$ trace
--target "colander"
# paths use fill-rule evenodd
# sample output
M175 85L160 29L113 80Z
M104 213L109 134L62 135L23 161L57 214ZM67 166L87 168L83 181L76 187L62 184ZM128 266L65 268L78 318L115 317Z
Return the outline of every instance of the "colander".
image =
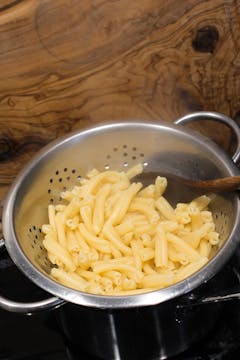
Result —
M8 252L18 268L31 280L53 296L48 299L34 303L17 303L0 296L0 307L12 311L30 313L52 307L60 306L64 302L68 302L89 307L109 309L120 309L153 305L162 303L189 292L216 274L233 253L240 240L240 224L239 220L240 202L237 194L218 195L212 203L211 207L217 230L221 235L221 247L212 257L208 264L188 278L176 284L166 288L138 295L120 296L102 296L80 292L57 283L50 275L51 264L48 259L46 251L42 245L43 235L41 231L41 225L47 222L47 207L50 202L54 204L63 202L60 196L61 192L76 185L81 177L93 168L103 171L109 169L126 170L136 164L142 163L144 167L144 172L152 172L161 171L195 179L208 179L227 176L239 175L239 171L235 165L240 156L240 132L234 121L222 114L210 112L191 113L172 124L161 122L139 121L126 121L104 124L72 133L50 144L39 152L21 173L11 187L4 204L2 221L4 242ZM179 125L191 121L209 119L223 122L235 132L237 143L237 149L232 159L222 150L210 140L196 132ZM185 195L179 188L169 192L172 201L176 202Z

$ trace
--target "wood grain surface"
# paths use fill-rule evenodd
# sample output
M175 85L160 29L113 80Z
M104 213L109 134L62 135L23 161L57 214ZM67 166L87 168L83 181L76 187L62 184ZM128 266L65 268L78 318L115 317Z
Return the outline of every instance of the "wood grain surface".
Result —
M60 135L87 125L109 120L143 119L172 121L189 112L199 110L212 110L222 112L238 120L240 112L240 1L235 0L180 0L134 0L1 0L0 5L0 161L0 198L3 199L9 186L27 161L43 146ZM197 127L226 149L231 146L232 137L224 126L208 123Z

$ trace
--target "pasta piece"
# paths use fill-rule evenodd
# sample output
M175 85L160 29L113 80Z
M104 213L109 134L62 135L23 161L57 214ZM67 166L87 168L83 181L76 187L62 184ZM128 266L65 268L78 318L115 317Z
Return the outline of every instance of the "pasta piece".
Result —
M159 219L159 215L155 209L154 208L154 201L152 205L151 207L151 203L146 202L146 200L152 200L150 199L142 199L145 200L145 204L144 201L141 201L141 198L136 198L131 204L129 210L142 213L147 217L150 224L155 223L157 223Z
M89 179L89 181L83 186L85 187L84 190L86 193L95 194L95 193L98 189L100 185L106 182L110 183L114 183L118 181L120 176L118 172L108 170L110 171L101 172L97 175Z
M133 239L134 235L134 233L132 232L130 232L123 235L123 241L125 245L129 246L132 239Z
M203 238L207 236L207 234L211 232L214 228L213 224L211 223L206 223L199 228L194 231L190 232L184 231L180 231L178 234L179 237L185 241L195 249L199 246L200 242Z
M144 293L153 291L153 289L151 288L140 288L142 289L125 290L113 290L115 291L111 294L109 295L121 296L136 295Z
M57 213L55 217L55 223L57 235L58 243L64 247L66 246L66 242L65 225L65 218L63 214L61 213Z
M155 195L155 185L152 184L148 186L143 189L139 192L139 196L145 198L151 198L153 199Z
M75 238L75 233L73 231L69 230L66 237L67 239L67 248L70 254L75 253L79 253L80 250L81 252L81 248L79 243L76 237Z
M140 257L143 262L145 262L154 258L155 254L155 252L153 248L150 248L146 247L142 249L141 249L139 253Z
M55 207L53 205L49 205L48 208L48 213L49 223L51 227L54 231L56 231L55 216Z
M77 228L80 221L80 220L79 216L74 216L74 218L68 219L66 221L66 225L69 229L74 230Z
M128 209L133 198L138 192L141 189L142 185L141 183L134 183L130 185L130 186L127 190L123 191L118 203L116 205L108 221L114 225L120 224L121 221L124 217Z
M175 221L170 221L164 220L166 221L161 221L161 226L164 230L166 232L176 232L179 228L179 224Z
M103 276L110 278L112 280L113 284L117 286L118 287L120 287L122 282L122 276L121 272L112 270L104 272L103 271Z
M220 240L219 234L215 231L213 231L209 232L206 236L206 238L212 246L214 246L218 244L219 244Z
M143 166L142 164L138 164L128 170L126 173L126 176L130 179L131 179L136 176L142 173L143 171Z
M74 193L73 195L72 191L65 191L61 193L61 198L65 200L70 202L71 201L72 201L74 197ZM59 206L58 204L57 206Z
M168 286L173 284L174 282L174 276L172 273L166 274L159 274L155 273L157 274L149 274L144 276L142 280L142 283L143 287L150 288L160 288Z
M163 227L160 225L158 225L155 237L154 236L155 250L155 266L158 267L162 266L165 267L168 265L168 247L167 243L166 234Z
M125 276L123 276L122 283L122 289L125 290L133 290L137 288L137 286L136 281L135 281L132 279Z
M88 285L88 284L83 278L78 275L74 273L69 273L61 269L57 268L53 268L51 271L51 275L61 283L64 285L68 286L81 291L85 291L87 289Z
M111 293L113 290L113 284L112 280L107 277L103 277L105 276L101 277L101 281L100 281L102 285L102 287L105 293Z
M165 191L167 187L167 179L164 177L158 176L155 181L155 191L154 195L155 199L157 199L162 196Z
M100 189L98 193L95 201L95 205L93 211L93 229L95 233L95 234L99 234L102 229L105 220L104 218L104 214L105 202L110 192L111 188L109 184L106 184Z
M132 240L134 241L131 241L131 246L132 250L135 263L135 266L137 270L141 271L142 269L142 261L141 257L139 253L141 249L139 246L139 244L136 240Z
M89 270L85 270L81 268L77 268L76 271L77 274L83 278L88 281L99 283L100 283L101 279L101 276Z
M109 239L115 247L125 255L131 255L131 249L122 242L121 239L118 234L113 227L110 222L107 222L104 227L103 229L103 233L107 239Z
M51 225L49 224L43 224L41 229L42 233L46 235L47 234L50 232L53 232L53 229ZM56 232L55 230L54 232Z
M195 208L190 208L189 214L191 219L191 230L193 231L197 230L202 227L204 223L203 218L199 209Z
M48 234L43 241L43 244L47 251L52 254L52 262L55 264L59 265L59 264L64 267L64 269L68 270L72 272L76 269L76 267L71 257L64 247L56 241L54 239L51 235ZM53 258L54 255L54 260Z
M166 236L168 241L173 244L173 245L178 251L183 253L192 261L198 260L201 257L199 253L183 240L179 237L173 234L169 233L167 233Z
M115 183L111 186L111 190L112 194L113 194L122 190L126 190L130 185L130 183L129 179L125 173L120 173L120 177L119 181Z
M90 247L89 246L82 235L81 234L78 229L76 230L75 231L75 237L78 242L81 249L82 250L86 252L90 251Z
M193 274L201 268L208 262L208 258L206 257L200 257L199 259L193 262L192 262L184 267L180 268L175 274L175 282L181 281L182 280Z
M106 201L105 208L105 219L109 219L112 214L113 210L116 206L119 201L120 198L122 194L122 192L118 191L110 195Z
M176 220L177 220L179 224L189 224L191 222L191 218L188 212L186 210L185 212L177 213L176 214Z
M92 215L92 207L89 205L85 205L80 208L80 213L83 221L88 231L91 233L93 232Z
M120 258L122 257L122 253L112 244L110 244L111 252L113 256L113 258Z
M168 250L169 258L169 259L175 263L179 263L183 265L187 265L189 263L189 259L186 254L185 254L181 252L176 251L176 249L171 245L173 244L169 244Z
M144 234L141 234L140 238L144 247L154 248L155 246L154 242L150 234L146 233L142 233Z
M157 209L158 209L160 213L164 218L168 220L173 220L174 222L175 218L174 210L173 208L166 199L162 196L155 202L155 205Z
M144 273L149 274L156 274L156 272L153 268L149 263L150 262L146 262L143 266L143 269Z
M87 176L89 179L94 177L98 175L99 175L100 172L95 168L92 169L92 170L87 173Z
M133 265L129 265L125 263L118 261L117 263L116 259L111 259L113 260L95 262L93 265L93 270L97 273L102 273L107 271L114 270L122 272L126 274L130 274L130 278L131 276L136 282L140 282L143 276L142 272L138 271Z
M196 207L200 210L204 210L209 204L211 200L210 197L206 196L207 195L203 195L199 197L194 199L192 202L191 200L190 207Z
M211 250L211 248L212 248L210 243L208 242L210 241L204 240L200 243L199 248L199 252L202 257L206 257L208 258L210 254Z
M65 219L73 218L75 216L79 214L80 204L79 200L78 199L74 197L71 201L66 207L63 212L63 217L64 215Z
M126 234L133 231L134 228L133 225L132 221L128 220L128 221L123 222L115 227L116 230L120 236L124 236Z
M94 247L98 250L105 253L111 253L111 247L109 243L105 240L98 237L97 237L88 231L86 227L82 222L79 226L79 231L81 235L89 245Z

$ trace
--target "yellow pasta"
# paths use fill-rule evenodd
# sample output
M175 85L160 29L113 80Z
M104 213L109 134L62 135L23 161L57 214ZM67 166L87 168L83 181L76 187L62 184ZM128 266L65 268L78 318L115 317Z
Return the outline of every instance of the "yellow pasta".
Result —
M186 266L184 266L178 270L175 274L175 282L180 281L191 275L198 270L207 263L208 259L207 257L202 256L196 261L192 262Z
M142 186L142 184L138 183L132 183L127 190L123 191L122 195L119 200L110 216L109 221L110 222L114 225L115 225L119 224L127 212L128 209L132 200Z
M69 229L74 230L78 227L79 221L80 221L79 216L74 216L73 218L69 219L66 220L66 225Z
M141 272L134 267L134 263L133 265L125 264L127 263L116 262L115 259L112 259L108 261L103 261L95 262L93 265L93 271L97 273L102 273L110 270L114 270L122 272L128 274L130 274L130 276L134 281L139 282L141 279L143 275Z
M89 245L98 250L104 253L111 253L111 247L109 243L104 239L98 237L89 232L88 230L82 222L79 226L79 231L81 235Z
M136 176L137 175L141 174L143 171L143 166L142 164L138 164L129 169L126 173L127 177L130 179Z
M113 284L117 286L118 287L120 287L122 280L122 276L121 272L113 270L110 270L105 272L104 271L103 276L110 278L112 280Z
M211 249L211 247L212 247L210 242L206 240L204 240L200 243L199 248L199 252L202 257L208 257L210 253Z
M154 183L143 188L143 184L139 182L129 182L143 171L143 166L139 164L125 172L92 170L70 190L64 191L61 195L66 204L48 205L48 223L41 226L44 237L43 244L47 252L49 260L53 265L51 276L64 285L77 290L102 295L135 295L169 286L190 276L207 263L214 248L219 246L220 238L219 234L216 230L212 215L208 207L212 197L204 195L194 199L189 203L178 203L174 208L169 202L164 195L167 185L167 179L160 176L156 178Z
M159 211L160 213L165 219L170 220L175 220L175 216L173 207L170 204L162 195L156 202L156 207Z
M158 267L162 266L165 267L168 265L168 247L167 243L166 234L162 226L160 225L158 225L156 233L154 240L155 246L155 266Z
M132 240L131 242L131 246L134 259L135 263L135 266L137 270L141 271L142 269L142 261L141 257L139 253L140 251L139 252L140 248L139 250L139 244L137 240Z
M99 234L100 230L101 231L104 224L105 219L104 218L104 212L105 202L110 192L111 188L109 184L106 184L99 190L98 195L96 198L95 204L93 212L93 229L95 233L95 234Z
M121 237L122 236L123 236L128 233L133 231L134 229L134 227L132 221L127 221L123 222L115 227L115 228Z
M155 181L155 194L154 192L155 199L157 199L161 196L162 196L165 191L167 187L167 179L164 177L162 177L158 176Z
M90 178L94 177L99 174L99 171L95 168L92 169L92 170L87 173L87 177Z
M59 212L59 213L56 214L55 219L55 223L57 235L58 240L59 244L60 244L64 247L66 246L66 242L65 225L65 218L63 214Z
M149 200L147 199L142 199L146 201L141 201L141 198L138 198L133 201L129 208L130 211L138 212L142 213L147 217L150 224L152 224L157 223L159 219L159 215L157 211L153 208L155 207L150 205L149 204L146 200Z
M103 229L103 233L108 240L121 252L125 255L130 255L131 253L131 249L127 246L124 243L121 239L117 232L114 228L110 222L107 222L104 227Z
M155 185L152 184L148 186L143 189L139 192L139 196L143 198L154 198L155 194Z
M82 217L83 222L90 233L94 232L93 231L92 216L92 209L90 205L85 205L80 208L81 219Z
M200 210L204 210L209 204L211 200L208 196L204 195L201 196L195 199L190 203L190 207L196 207Z
M55 261L54 259L53 263L58 265L61 264L61 266L65 269L70 271L74 271L76 267L72 258L66 249L60 244L51 236L48 233L45 238L43 242L43 244L47 251L51 254L52 254L52 260L54 255Z
M189 212L191 224L191 229L192 231L197 230L203 226L204 222L203 218L199 209L192 209L190 207L190 212Z
M88 286L88 283L82 278L75 273L70 273L58 268L53 268L52 271L52 276L58 280L58 281L67 286L69 286L81 291L85 291Z
M174 280L174 276L172 273L166 274L161 274L155 273L157 274L149 274L145 276L144 277L142 280L143 287L150 288L161 288L173 284Z
M55 207L53 205L49 205L48 208L48 212L49 224L54 231L56 231L55 216Z
M70 230L69 230L66 237L67 239L67 249L69 252L70 253L79 253L81 251L81 247L76 237L74 232Z
M79 200L75 198L73 198L69 204L64 210L63 213L63 215L65 218L66 219L72 218L78 214L79 214L80 204Z
M166 234L167 239L177 250L178 251L184 253L191 261L197 260L200 258L200 254L192 247L182 239L179 237L173 234L169 233Z

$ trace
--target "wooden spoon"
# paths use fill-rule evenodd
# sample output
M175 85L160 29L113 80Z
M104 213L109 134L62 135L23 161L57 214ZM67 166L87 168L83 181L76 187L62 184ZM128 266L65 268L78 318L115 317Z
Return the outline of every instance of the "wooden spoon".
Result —
M214 193L234 191L240 189L240 176L234 176L214 179L208 180L194 180L186 178L181 177L176 175L158 172L147 172L139 175L134 178L134 182L138 178L140 182L142 177L146 180L149 179L155 179L158 175L163 176L172 180L180 184L182 184L192 189L199 190L203 193Z

